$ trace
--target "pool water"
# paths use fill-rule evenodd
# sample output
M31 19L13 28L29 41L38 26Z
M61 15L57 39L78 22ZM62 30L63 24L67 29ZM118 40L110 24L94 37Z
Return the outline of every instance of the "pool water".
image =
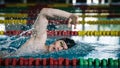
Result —
M59 51L57 52L53 52L45 54L33 54L35 53L31 54L24 54L20 56L12 56L15 57L27 57L42 58L50 58L48 57L58 58L60 57L72 59L73 58L78 58L82 57L87 59L88 58L98 58L100 59L107 58L105 59L110 58L120 58L120 45L118 44L105 44L98 42L91 43L89 42L77 40L75 40L77 44L73 48L66 50ZM0 51L3 53L8 52L10 53L15 51L25 43L30 37L20 36L0 36ZM48 38L46 42L46 44L51 44L56 38L54 37L52 38ZM75 39L74 37L73 39Z

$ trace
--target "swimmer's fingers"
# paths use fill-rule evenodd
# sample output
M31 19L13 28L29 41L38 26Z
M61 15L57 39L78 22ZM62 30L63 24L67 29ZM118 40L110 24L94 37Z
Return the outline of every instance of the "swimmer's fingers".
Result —
M78 23L78 20L76 20L74 24L74 28L75 30Z
M71 26L72 19L70 18L69 17L68 24L68 28L72 27Z
M72 23L74 26L74 28L76 28L76 24L78 24L78 16L73 14L72 14L69 19L68 24L70 27Z
M72 16L74 17L73 20L74 25L74 29L76 29L76 25L78 24L78 16L76 15Z

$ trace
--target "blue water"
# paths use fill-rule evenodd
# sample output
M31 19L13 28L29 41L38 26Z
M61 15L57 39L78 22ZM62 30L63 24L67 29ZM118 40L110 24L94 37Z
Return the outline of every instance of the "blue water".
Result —
M76 44L77 42L76 46L75 46L72 48L67 50L63 50L58 52L53 52L45 54L36 54L30 55L32 54L24 55L21 57L26 57L29 58L27 57L42 58L50 58L48 57L58 58L60 57L72 59L73 58L78 58L82 57L87 59L88 58L97 58L101 59L106 58L120 58L120 45L107 44L99 43L100 42L89 43L84 41L76 40ZM30 37L18 36L11 36L13 37L7 36L0 36L0 51L4 53L4 52L8 52L9 53L14 52L26 42ZM49 44L53 42L56 38L54 37L52 38L48 38L46 42L46 44ZM19 57L21 56L13 56L15 57Z

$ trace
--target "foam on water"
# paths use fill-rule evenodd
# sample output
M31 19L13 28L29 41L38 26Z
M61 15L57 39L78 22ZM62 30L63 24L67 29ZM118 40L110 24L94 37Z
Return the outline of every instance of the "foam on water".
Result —
M112 45L108 44L110 45L106 44L101 44L103 45L95 44L98 45L94 48L96 49L94 50L86 56L84 57L86 58L90 58L88 57L95 58L99 58L100 59L107 58L105 59L110 58L115 58L113 59L119 58L118 54L119 54L118 50L120 49L120 45Z

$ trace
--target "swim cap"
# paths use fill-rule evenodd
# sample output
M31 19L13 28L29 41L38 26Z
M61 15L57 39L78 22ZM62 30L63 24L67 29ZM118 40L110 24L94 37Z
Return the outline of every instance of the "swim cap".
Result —
M57 40L63 40L65 42L68 47L69 48L70 48L76 45L75 41L69 38L62 38Z

